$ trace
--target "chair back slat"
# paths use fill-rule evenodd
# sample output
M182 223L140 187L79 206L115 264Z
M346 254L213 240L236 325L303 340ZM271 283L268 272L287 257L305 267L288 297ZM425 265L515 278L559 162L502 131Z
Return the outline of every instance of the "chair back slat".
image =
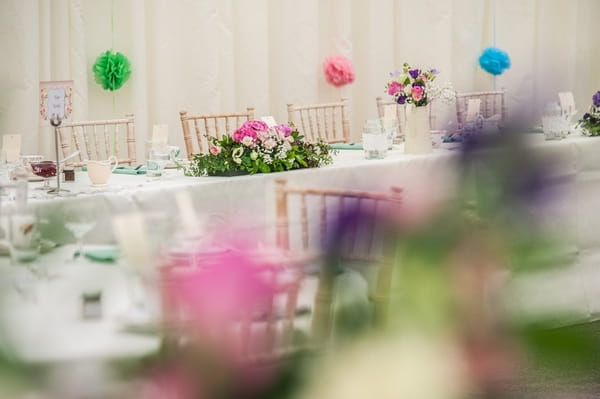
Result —
M192 159L194 154L209 152L209 142L206 136L220 138L226 134L230 134L248 120L254 120L254 107L247 107L245 112L239 112L215 114L188 115L187 111L180 111L180 117L188 159ZM190 129L190 125L194 127L195 131L195 139Z
M120 164L126 164L131 165L136 163L136 158L134 118L133 114L128 114L124 119L69 122L64 124L59 127L59 133L60 145L63 157L66 157L76 150L80 151L79 156L69 162L68 165L78 167L84 165L86 160L103 160L114 154L117 158ZM123 127L123 131L127 132L126 136L120 134L120 127Z
M329 143L346 142L350 142L349 102L347 98L342 98L340 102L304 105L300 105L288 104L288 120L296 125L307 140L313 142L320 139Z
M120 158L119 153L119 146L115 144L117 143L121 140L118 139L120 138L119 125L114 125L113 145L114 154L117 158L118 159Z
M98 126L94 125L91 127L93 128L93 132L95 148L95 153L96 159L102 159L100 141L97 132L97 127Z

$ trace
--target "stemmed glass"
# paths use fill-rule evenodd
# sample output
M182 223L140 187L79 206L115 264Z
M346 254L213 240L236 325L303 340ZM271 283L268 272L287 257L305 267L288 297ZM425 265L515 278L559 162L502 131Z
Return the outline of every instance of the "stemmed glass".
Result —
M34 174L43 178L44 178L44 183L43 187L38 187L38 189L42 189L48 191L50 190L49 180L57 175L57 170L56 163L52 161L41 161L39 162L34 162L30 163L30 165Z
M83 239L95 226L97 222L97 206L91 201L86 201L78 200L69 205L68 213L65 212L65 219L64 223L65 227L73 236L76 240L76 249L73 255L73 259L80 258L83 256Z

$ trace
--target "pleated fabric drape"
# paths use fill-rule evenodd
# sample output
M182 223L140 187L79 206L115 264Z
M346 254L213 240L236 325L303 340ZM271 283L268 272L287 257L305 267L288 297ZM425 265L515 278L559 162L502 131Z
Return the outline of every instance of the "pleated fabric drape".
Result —
M559 91L573 90L580 112L588 107L592 94L600 88L600 36L596 34L595 19L600 13L600 1L592 0L270 0L3 0L0 4L0 39L4 55L0 70L0 134L23 134L25 152L51 154L53 137L49 129L38 127L38 84L39 80L75 80L74 114L76 119L106 119L135 113L139 156L143 156L145 139L155 123L169 124L171 143L183 146L178 112L228 112L255 106L257 116L272 115L279 121L286 121L286 103L312 103L351 98L352 136L358 140L364 119L376 117L375 96L383 95L388 73L401 67L403 62L441 70L439 81L450 81L458 91L490 90L494 80L479 69L477 59L483 48L494 43L511 55L513 67L495 80L496 86L508 89L509 116L530 116ZM133 72L129 81L114 96L95 83L91 68L98 54L112 47L130 58ZM327 85L320 65L326 56L343 53L355 64L356 82L340 89ZM441 128L453 117L453 106L441 107L436 127Z

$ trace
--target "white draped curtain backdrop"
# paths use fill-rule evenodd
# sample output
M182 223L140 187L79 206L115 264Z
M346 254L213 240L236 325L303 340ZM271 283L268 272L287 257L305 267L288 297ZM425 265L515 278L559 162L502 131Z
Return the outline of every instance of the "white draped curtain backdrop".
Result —
M450 81L458 91L490 90L494 86L491 77L479 69L478 57L484 47L494 44L510 53L513 67L497 78L496 87L508 89L509 114L532 116L546 100L556 100L558 91L573 91L580 114L588 107L593 93L600 88L600 37L597 33L600 0L161 0L1 0L0 5L0 37L4 56L0 68L0 134L23 134L25 153L52 153L53 136L48 128L38 127L38 82L42 80L75 80L74 120L107 119L135 113L139 157L143 159L145 142L154 124L168 124L171 144L184 146L178 112L205 113L236 111L254 105L257 116L272 115L279 121L286 121L286 104L332 101L346 95L352 102L352 134L357 140L364 120L376 117L375 96L383 95L389 72L399 69L405 61L417 66L439 68L441 81ZM131 60L133 72L128 82L113 95L95 83L91 67L100 53L114 46L114 50L124 53ZM344 54L355 64L356 82L341 89L329 86L323 77L322 60L331 54ZM439 129L454 115L450 106L437 120Z

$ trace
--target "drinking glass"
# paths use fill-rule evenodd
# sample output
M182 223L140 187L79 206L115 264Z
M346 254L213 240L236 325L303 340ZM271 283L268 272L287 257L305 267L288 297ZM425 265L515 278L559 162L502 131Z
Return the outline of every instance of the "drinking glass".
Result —
M8 240L11 262L13 265L28 264L34 262L38 257L40 246L40 236L37 227L37 220L35 214L27 211L12 213L8 219Z
M84 244L84 238L95 226L97 222L97 205L92 201L89 202L81 200L77 200L65 205L66 207L64 214L64 224L66 229L72 234L76 241L76 249L73 255L73 259L80 258L83 256Z
M56 163L52 161L41 161L39 162L34 162L30 163L30 165L34 174L43 178L44 178L44 184L42 187L38 187L38 189L42 189L47 191L50 190L50 186L49 182L51 178L55 177L57 173Z
M163 171L165 167L171 160L171 151L168 145L154 145L149 150L146 169L147 177L152 178L159 178L163 175Z
M384 130L381 124L380 120L374 119L376 120L367 120L363 128L362 140L363 142L363 147L366 159L381 159L385 157L389 143L388 135Z

